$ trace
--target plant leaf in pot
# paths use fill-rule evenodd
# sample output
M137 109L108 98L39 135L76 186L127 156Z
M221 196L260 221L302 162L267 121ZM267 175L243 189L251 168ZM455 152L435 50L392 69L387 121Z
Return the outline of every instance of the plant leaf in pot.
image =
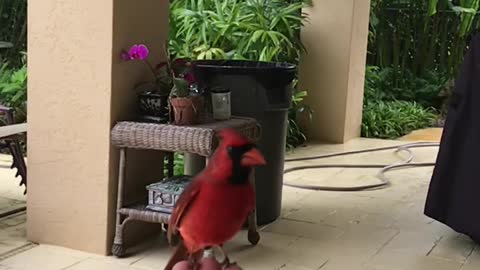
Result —
M182 78L174 78L173 81L173 88L172 88L170 96L174 98L184 98L188 96L189 94L189 85L188 81Z
M183 78L174 78L174 85L170 94L170 103L173 110L174 124L179 125L191 125L199 123L201 110L203 106L203 98L200 96L193 96L189 95L189 82Z

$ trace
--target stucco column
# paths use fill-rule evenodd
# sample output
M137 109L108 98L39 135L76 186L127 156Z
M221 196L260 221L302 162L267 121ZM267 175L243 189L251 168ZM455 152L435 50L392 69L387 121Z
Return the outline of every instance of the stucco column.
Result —
M365 65L367 49L370 0L313 0L314 6L304 11L310 15L310 21L302 31L302 38L309 52L301 58L300 71L300 85L302 89L308 90L309 95L306 102L314 111L313 122L309 124L308 133L311 139L325 141L341 143L360 135L362 111Z
M110 145L110 130L116 121L133 119L135 115L135 101L134 84L149 77L148 71L142 63L125 63L120 60L120 50L136 43L146 43L151 49L151 61L156 62L165 57L163 50L168 30L168 0L89 0L75 1L53 0L31 0L28 4L28 97L28 181L28 238L35 242L52 244L102 254L109 253L114 231L118 153ZM160 157L158 153L133 152L129 155L131 161L128 173L136 177L127 185L130 193L141 196L146 194L144 183L161 176ZM132 227L131 232L139 227Z

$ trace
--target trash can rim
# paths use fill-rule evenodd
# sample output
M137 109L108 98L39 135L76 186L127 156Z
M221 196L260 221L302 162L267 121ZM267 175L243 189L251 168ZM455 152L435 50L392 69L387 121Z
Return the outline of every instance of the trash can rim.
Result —
M289 70L293 71L296 70L297 66L293 64L285 62L268 62L264 61L242 60L197 60L193 61L194 67L205 68L225 69L230 70L234 69L251 70L273 70L278 69L285 70ZM251 64L255 63L258 65L232 65L227 63L247 63Z

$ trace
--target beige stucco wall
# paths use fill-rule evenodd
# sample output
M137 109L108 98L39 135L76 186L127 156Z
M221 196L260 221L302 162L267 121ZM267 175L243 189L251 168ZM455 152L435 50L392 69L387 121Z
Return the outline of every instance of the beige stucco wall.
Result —
M363 90L366 54L368 38L368 27L370 0L314 0L314 6L305 10L309 15L310 21L302 31L302 39L306 46L308 53L302 57L300 67L300 87L308 91L309 95L305 102L314 110L313 122L308 125L308 134L311 139L325 141L342 143L360 135L360 130L363 99Z
M28 114L29 129L28 133L29 179L27 222L28 238L35 242L53 244L103 254L108 253L113 235L115 211L117 151L110 146L109 131L117 120L131 119L135 114L135 95L132 89L135 83L147 76L145 67L139 63L122 63L119 59L120 49L137 42L148 43L154 54L151 60L158 60L163 57L162 49L168 28L168 1L148 0L137 1L123 0L92 0L74 1L52 0L30 0L28 8L29 95ZM159 155L154 153L135 153L129 156L133 161L128 174L138 177L129 183L130 190L138 190L138 194L145 194L144 183L160 176Z

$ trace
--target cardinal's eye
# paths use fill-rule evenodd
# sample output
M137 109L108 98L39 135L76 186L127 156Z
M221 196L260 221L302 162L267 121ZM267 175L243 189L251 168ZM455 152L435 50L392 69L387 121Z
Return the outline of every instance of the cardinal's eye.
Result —
M232 154L234 149L232 148L234 147L231 146L227 147L227 150L229 154Z

